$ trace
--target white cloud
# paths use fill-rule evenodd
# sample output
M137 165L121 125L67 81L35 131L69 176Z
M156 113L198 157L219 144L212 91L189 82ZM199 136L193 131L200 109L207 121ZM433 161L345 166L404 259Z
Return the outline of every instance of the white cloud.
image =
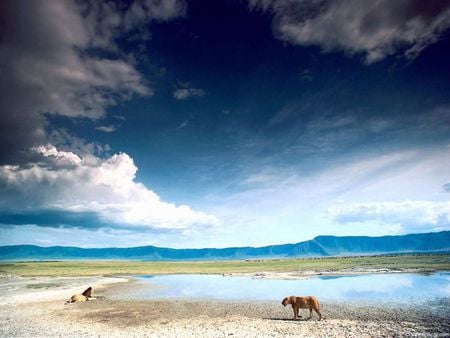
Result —
M113 125L109 125L105 126L99 126L94 129L101 131L108 133L109 133L113 132L117 130L117 127Z
M176 89L173 94L173 97L177 100L184 100L188 99L192 97L201 97L205 95L206 93L203 89L197 88L179 88L181 89Z
M62 165L77 166L82 164L82 160L79 156L72 152L62 151L58 151L55 147L50 145L42 146L33 148L33 150L40 154L45 158L50 159L53 165L59 167Z
M341 50L349 54L363 53L366 63L377 62L389 55L393 55L400 52L409 58L413 58L420 54L427 46L437 41L442 33L450 27L450 4L446 1L396 0L379 0L375 1L345 0L330 1L314 0L299 1L293 0L249 0L249 4L252 9L260 9L272 12L274 16L273 26L275 37L294 44L304 46L320 46L323 51Z
M184 0L144 0L142 1L134 1L124 16L124 25L126 29L131 30L149 19L164 21L173 19L185 15L186 9L186 4Z
M78 156L83 157L84 161L87 161L91 157L95 162L95 156L104 154L111 151L110 145L96 142L88 142L84 139L75 136L67 131L67 130L63 128L61 129L55 129L46 136L49 140L48 144L58 145L57 146L59 152L63 151L72 152ZM37 161L42 161L42 158L35 158L35 152L39 147L43 147L42 145L31 148L32 152L27 152L22 163Z
M216 217L202 212L192 210L189 206L184 205L178 206L161 200L158 195L135 180L137 169L132 159L125 153L116 154L106 159L91 157L86 159L71 152L60 151L51 145L36 147L35 151L47 162L35 162L23 167L8 165L0 166L0 197L0 210L20 212L32 210L54 210L78 213L95 213L105 222L109 222L113 228L119 226L140 229L166 229L185 230L190 228L214 226L219 223Z
M386 201L384 202L355 203L344 205L338 205L331 207L328 211L335 220L342 223L377 221L382 225L387 224L396 224L408 229L410 231L418 230L422 231L427 230L447 230L450 226L450 202L416 201L412 201L394 202Z
M48 113L77 118L81 117L95 119L104 116L107 108L135 96L152 95L152 90L136 67L133 56L120 51L116 39L124 33L137 28L152 20L168 20L184 14L185 8L184 1L171 0L159 1L141 1L123 6L129 6L119 9L120 3L90 1L84 2L50 0L29 2L20 0L10 2L3 6L0 15L2 26L2 38L0 44L0 61L2 65L0 115L2 122L0 129L0 145L3 156L2 161L9 162L20 150L48 142L45 126L46 119L44 115ZM107 53L94 53L93 50L99 51Z
M340 236L349 235L368 235L375 236L414 232L425 232L450 229L450 223L444 211L449 202L448 194L442 191L442 186L450 181L450 173L442 169L448 165L450 157L449 148L444 146L432 149L414 149L387 153L383 155L349 156L346 161L334 162L315 170L302 166L286 168L252 166L238 183L239 187L232 187L224 193L212 196L204 204L210 206L205 210L219 217L227 227L222 229L221 239L232 245L236 245L235 233L244 228L253 235L242 240L242 245L256 245L266 243L282 243L306 240L318 235L331 234ZM336 217L338 207L354 206L362 204L376 205L386 202L392 207L392 211L406 201L412 201L410 207L406 204L394 223L388 222L389 216L383 221L373 219L357 222L343 222ZM409 209L410 222L399 222L407 219Z

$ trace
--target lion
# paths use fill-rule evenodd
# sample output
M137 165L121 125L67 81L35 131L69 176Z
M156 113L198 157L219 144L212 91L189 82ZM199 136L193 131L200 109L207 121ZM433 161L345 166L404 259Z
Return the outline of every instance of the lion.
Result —
M68 303L72 303L79 302L88 301L96 298L92 297L92 287L88 287L82 294L79 294L73 295Z
M282 300L282 305L285 306L291 304L294 314L294 320L300 318L299 313L299 308L309 308L310 312L310 316L308 319L312 319L312 309L319 315L319 322L322 318L320 310L320 306L319 302L317 298L313 296L308 296L300 297L294 296L290 296L286 297Z

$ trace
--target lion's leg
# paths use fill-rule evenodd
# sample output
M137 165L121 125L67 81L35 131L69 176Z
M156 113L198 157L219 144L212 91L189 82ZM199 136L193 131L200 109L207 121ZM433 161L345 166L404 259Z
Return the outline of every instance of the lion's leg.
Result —
M310 309L310 315L308 319L311 319L312 317L312 309L310 306L309 311Z
M297 316L298 318L302 318L302 317L299 313L300 308L297 308Z
M319 322L322 318L322 317L321 313L318 308L313 309L315 310L315 311L319 316Z
M292 310L293 308L294 315L293 319L297 319L298 309L295 305L292 305Z

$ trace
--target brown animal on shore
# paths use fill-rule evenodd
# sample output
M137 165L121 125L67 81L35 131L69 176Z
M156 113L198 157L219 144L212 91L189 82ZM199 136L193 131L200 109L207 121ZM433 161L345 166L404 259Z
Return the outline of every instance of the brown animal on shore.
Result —
M92 287L88 287L82 294L77 294L72 296L69 302L69 303L73 303L78 302L88 301L91 299L96 299L92 297Z
M312 296L299 297L295 296L290 296L282 299L282 305L285 306L291 304L294 314L294 319L301 318L299 315L299 308L305 308L310 310L310 316L308 319L312 319L312 309L319 315L319 321L321 320L322 316L320 312L320 306L319 302L316 297Z

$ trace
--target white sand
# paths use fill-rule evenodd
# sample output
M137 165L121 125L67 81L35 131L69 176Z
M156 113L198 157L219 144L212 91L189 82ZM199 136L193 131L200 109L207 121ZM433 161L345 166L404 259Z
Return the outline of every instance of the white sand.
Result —
M68 300L71 295L82 293L89 285L96 289L101 288L108 284L127 282L128 278L98 277L45 277L25 278L14 276L0 275L0 305L28 303L30 302L42 302L54 300Z

